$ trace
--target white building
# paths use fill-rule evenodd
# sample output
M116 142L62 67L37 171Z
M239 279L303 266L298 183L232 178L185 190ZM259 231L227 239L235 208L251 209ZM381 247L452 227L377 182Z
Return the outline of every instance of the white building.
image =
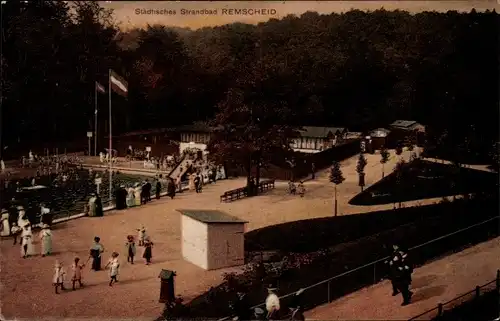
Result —
M182 215L181 219L182 243L182 255L184 259L206 270L212 270L227 267L238 266L244 264L244 239L245 225L247 222L219 211L213 210L184 210L180 209L178 210Z
M180 155L185 149L190 148L198 149L202 151L205 151L212 134L213 128L209 126L199 124L190 125L182 126L176 129L180 134L180 138L179 151Z
M316 153L334 146L347 137L349 131L345 128L325 127L304 126L300 131L300 137L293 139L291 146L294 151L305 153Z

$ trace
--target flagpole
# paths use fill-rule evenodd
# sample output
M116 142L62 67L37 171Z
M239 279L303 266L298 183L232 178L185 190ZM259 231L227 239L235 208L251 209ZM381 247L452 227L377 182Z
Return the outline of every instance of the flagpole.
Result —
M94 122L94 156L97 156L97 124L98 126L97 119L97 115L98 101L97 94L98 96L97 86L97 82L94 87L95 87L95 101Z
M112 200L112 148L112 111L111 90L112 92L111 83L111 69L109 69L108 81L109 87L109 140L109 152L108 150L109 156L109 197L110 203Z

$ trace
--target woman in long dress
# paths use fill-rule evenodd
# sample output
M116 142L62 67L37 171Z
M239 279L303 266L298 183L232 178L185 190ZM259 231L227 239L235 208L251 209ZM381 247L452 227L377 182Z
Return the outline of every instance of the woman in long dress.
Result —
M141 205L141 196L142 188L140 184L141 183L136 183L135 186L134 190L135 206L137 206Z
M126 199L127 207L131 207L135 206L135 191L133 187L129 187L127 190L127 197Z
M90 257L93 259L92 264L92 270L97 271L101 270L101 256L104 251L104 247L100 244L100 240L99 236L94 238L94 243L90 250Z
M33 237L31 230L31 227L28 225L26 225L23 230L21 236L21 254L23 258L26 258L35 254L33 243L32 239Z
M30 223L26 215L26 213L23 206L19 206L17 207L18 213L18 226L22 228Z
M46 255L50 255L52 251L52 233L49 226L50 225L44 224L40 233L41 245L41 251L42 257L45 257Z
M2 209L1 219L1 223L2 229L0 232L0 236L9 236L10 234L10 233L9 214L7 210Z
M190 191L195 190L196 186L195 188L195 179L196 175L193 173L194 174L190 174L189 179L189 183L188 187Z
M95 205L96 198L94 194L91 194L91 196L88 203L88 216L93 217L97 216L96 215L96 203Z

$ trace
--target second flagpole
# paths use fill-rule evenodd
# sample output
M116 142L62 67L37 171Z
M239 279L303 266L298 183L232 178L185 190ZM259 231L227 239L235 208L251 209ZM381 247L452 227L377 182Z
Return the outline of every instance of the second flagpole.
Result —
M112 177L113 179L112 170L112 162L113 158L112 147L112 107L111 90L112 92L111 83L111 70L110 68L108 73L109 99L109 152L108 150L109 158L109 199L111 204L111 202L113 197L112 192Z

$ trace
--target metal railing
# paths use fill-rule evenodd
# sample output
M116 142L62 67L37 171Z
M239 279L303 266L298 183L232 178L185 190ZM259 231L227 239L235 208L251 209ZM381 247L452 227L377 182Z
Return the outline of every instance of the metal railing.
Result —
M440 303L434 308L428 310L416 316L409 319L409 321L418 320L431 320L438 317L442 317L444 312L458 307L462 304L469 302L473 299L477 299L482 295L490 292L493 290L500 291L500 270L497 270L497 274L495 279L487 283L480 286L476 286L475 289L454 298L444 303Z
M375 284L381 281L387 276L385 262L390 258L387 256L379 259L324 280L304 288L304 306L317 306L322 304L329 303L335 298L351 293L360 288ZM454 236L491 222L495 220L499 220L500 216L496 216L442 236L436 238L408 249L411 251L418 251L424 248L426 253L436 253L436 256L440 255L436 251L427 245L433 245L434 248L436 242L445 240L449 240ZM326 292L326 299L314 300L308 300L306 293L311 291ZM353 278L352 283L360 285L353 289L352 286L345 287L341 284L340 279L344 280L348 278ZM282 302L282 306L286 306L286 302L297 292L295 291L280 297L280 301ZM252 307L252 309L265 307L265 302ZM229 320L233 316L229 316L218 320L219 321ZM339 281L336 288L332 288L332 284L336 281ZM496 233L500 232L497 229Z

